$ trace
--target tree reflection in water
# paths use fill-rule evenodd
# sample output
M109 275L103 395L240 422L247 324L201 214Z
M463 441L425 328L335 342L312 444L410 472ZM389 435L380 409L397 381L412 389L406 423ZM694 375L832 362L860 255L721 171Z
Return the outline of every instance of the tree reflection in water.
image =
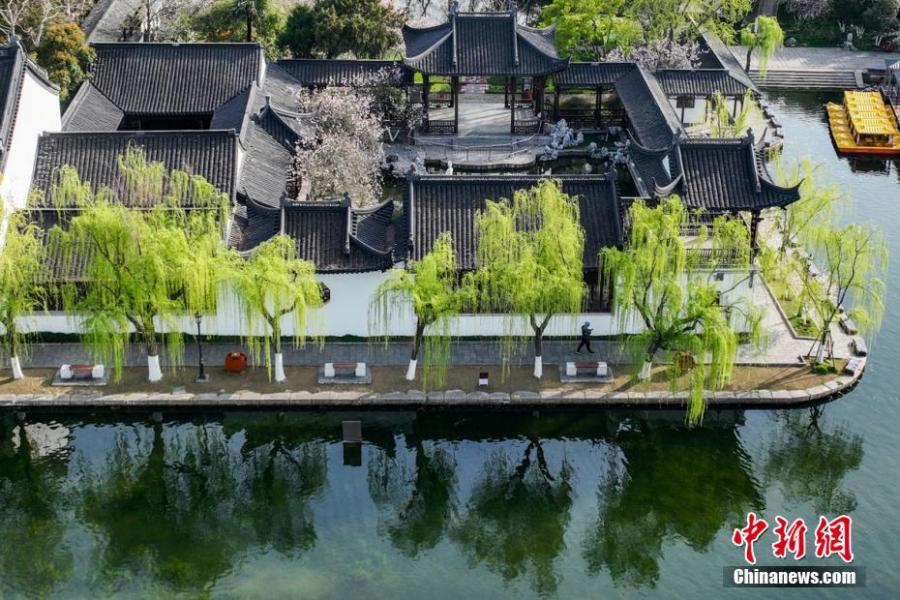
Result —
M10 415L0 414L0 599L8 592L14 597L47 597L62 583L69 579L73 572L74 559L71 551L64 542L67 525L65 520L62 493L70 456L66 447L42 447L42 442L47 442L47 433L68 433L41 424L27 425L14 423Z
M127 580L129 575L148 574L154 582L172 590L196 592L207 591L252 547L271 547L285 555L308 549L316 542L313 523L306 506L310 496L324 485L326 469L323 445L291 444L292 440L272 434L266 443L256 443L252 424L248 424L238 452L221 426L203 424L169 428L157 423L150 428L136 427L134 436L119 434L105 464L99 471L85 470L82 475L83 497L81 516L105 540L96 556L98 570L112 589Z
M607 478L600 483L598 494L599 513L595 528L588 533L583 550L589 573L594 575L606 568L615 583L631 586L654 586L659 578L659 564L663 558L663 543L677 537L696 551L706 551L722 527L736 525L748 510L762 510L764 503L759 484L753 476L749 457L742 446L737 433L737 423L706 423L702 428L688 429L679 424L636 419L624 422L611 442L619 446L623 459L612 467Z
M547 595L557 590L558 580L555 571L555 561L565 549L564 537L570 517L572 503L571 468L565 458L555 470L548 466L541 440L532 437L518 462L511 459L508 451L498 449L487 459L460 521L451 531L451 537L459 546L471 565L481 563L507 580L528 576L535 591L540 595Z
M862 437L857 434L850 434L844 425L830 426L821 424L822 406L817 406L805 411L779 411L776 416L777 425L773 437L767 445L768 450L762 469L767 484L778 481L786 500L795 503L809 503L816 513L828 515L848 514L856 509L856 498L852 492L842 487L842 481L846 474L860 466L864 454Z
M456 511L456 463L452 454L446 449L431 444L426 449L426 442L420 438L412 437L407 439L415 451L414 472L410 473L402 457L386 450L374 452L368 466L370 495L379 506L391 509L385 523L380 526L395 547L407 556L414 558L422 551L434 548L444 536Z

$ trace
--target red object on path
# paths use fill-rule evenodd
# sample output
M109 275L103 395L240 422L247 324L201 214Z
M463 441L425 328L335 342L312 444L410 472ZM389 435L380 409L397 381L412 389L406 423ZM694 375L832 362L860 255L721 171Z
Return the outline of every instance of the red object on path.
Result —
M231 373L239 373L244 371L247 366L247 355L241 352L231 352L226 355L225 362L225 371Z

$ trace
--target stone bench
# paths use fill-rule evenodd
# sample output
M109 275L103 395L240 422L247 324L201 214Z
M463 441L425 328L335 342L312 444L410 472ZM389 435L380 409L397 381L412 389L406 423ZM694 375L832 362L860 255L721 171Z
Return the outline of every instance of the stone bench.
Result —
M857 327L852 319L844 313L840 316L839 324L842 330L848 335L857 335L859 332Z
M854 339L853 344L854 353L858 356L863 357L867 356L868 352L867 345L862 337L858 337Z
M844 373L850 375L857 376L865 367L866 362L866 358L862 357L857 357L849 360L847 364L844 369Z
M612 372L606 362L602 361L576 362L572 361L567 361L562 366L560 375L562 382L611 382L613 378Z
M105 385L107 381L104 364L62 364L59 369L52 382L52 385L60 386L63 385Z
M371 374L365 362L326 362L319 372L318 384L334 383L366 384L371 382Z

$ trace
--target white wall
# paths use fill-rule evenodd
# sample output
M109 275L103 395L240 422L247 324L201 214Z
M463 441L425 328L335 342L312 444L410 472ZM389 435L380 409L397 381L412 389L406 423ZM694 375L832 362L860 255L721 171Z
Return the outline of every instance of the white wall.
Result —
M331 291L331 299L323 308L313 311L308 320L308 334L332 337L349 336L365 337L383 335L384 331L369 327L369 303L378 285L388 277L387 273L375 272L339 275L322 275L318 277ZM636 316L624 322L611 313L580 313L582 314L554 316L544 334L548 336L572 336L578 334L581 323L586 320L591 321L595 336L608 336L623 333L637 333L644 328ZM457 337L486 337L507 335L512 331L528 335L531 331L527 317L491 314L487 315L468 314L454 318L450 325L452 334ZM238 336L250 333L244 325L240 309L231 289L223 289L220 297L218 314L202 318L202 331L204 335ZM49 313L21 319L22 331L64 333L79 333L78 317L59 313ZM722 289L735 288L722 299L728 302L753 297L747 271L723 271ZM410 336L414 335L415 321L410 305L395 306L389 331L392 336ZM186 333L196 333L196 321L187 315L175 327ZM734 314L732 323L738 331L746 331L747 324L740 314ZM294 335L292 320L289 315L283 321L283 332L286 337ZM754 285L761 285L757 274ZM159 330L166 330L162 323Z
M58 93L49 89L26 67L14 129L7 151L7 162L0 188L0 193L9 207L17 209L25 206L31 184L39 135L43 132L55 132L61 130L61 114Z

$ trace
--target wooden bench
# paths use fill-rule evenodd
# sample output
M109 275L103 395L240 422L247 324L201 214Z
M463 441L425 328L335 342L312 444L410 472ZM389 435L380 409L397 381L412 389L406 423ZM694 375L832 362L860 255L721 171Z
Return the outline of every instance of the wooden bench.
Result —
M605 378L610 376L610 371L606 362L600 361L593 361L589 362L566 362L565 373L567 377L592 377Z

